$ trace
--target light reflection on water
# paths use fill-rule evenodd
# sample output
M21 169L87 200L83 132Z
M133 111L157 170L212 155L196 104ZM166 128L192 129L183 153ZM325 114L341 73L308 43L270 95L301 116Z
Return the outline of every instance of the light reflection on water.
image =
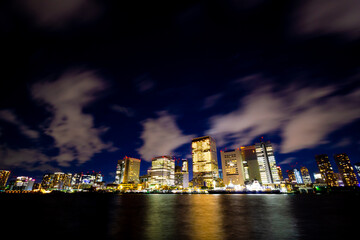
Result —
M132 238L145 239L296 239L300 235L297 233L296 222L291 213L291 209L288 196L284 195L171 195L127 195L117 196L115 211L110 220L113 224L110 230L112 237L118 239L125 236Z

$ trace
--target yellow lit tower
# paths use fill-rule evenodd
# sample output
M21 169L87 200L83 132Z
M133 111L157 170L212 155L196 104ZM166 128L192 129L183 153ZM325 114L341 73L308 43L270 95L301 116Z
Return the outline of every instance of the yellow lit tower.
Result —
M217 157L216 142L212 137L208 136L196 138L192 139L192 149L193 167L193 171L194 185L198 185L210 187L214 186L214 180L219 177L218 164Z
M141 160L139 159L128 157L127 156L123 158L125 159L118 160L117 168L116 172L115 181L116 184L125 183L139 183L139 179L140 167Z
M324 154L319 154L321 155L315 155L315 158L322 177L324 180L325 178L325 183L329 186L335 187L333 186L338 186L338 184L336 176L334 173L333 169L329 160L328 155Z
M340 173L342 177L344 185L347 186L358 186L359 184L359 182L357 180L356 175L352 166L351 165L350 160L347 154L343 153L341 154L336 154L334 155L334 159L338 167Z

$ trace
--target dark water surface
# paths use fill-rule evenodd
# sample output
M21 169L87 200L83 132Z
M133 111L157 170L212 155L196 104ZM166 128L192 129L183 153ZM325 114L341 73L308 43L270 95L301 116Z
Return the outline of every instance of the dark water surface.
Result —
M317 195L176 195L166 194L138 195L76 194L53 195L0 194L1 220L0 230L3 236L9 236L9 239L144 239L344 239L350 236L357 236L360 224L359 196Z

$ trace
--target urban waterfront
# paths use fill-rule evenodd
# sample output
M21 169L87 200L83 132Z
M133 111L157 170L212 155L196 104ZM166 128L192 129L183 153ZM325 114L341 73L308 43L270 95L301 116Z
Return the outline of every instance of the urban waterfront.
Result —
M0 201L2 208L2 216L5 220L1 228L3 232L9 232L12 239L28 238L41 239L65 238L70 239L80 238L123 239L332 239L353 236L358 226L357 216L360 212L357 208L360 196L356 195L315 195L256 194L252 195L224 194L207 194L191 195L169 194L125 194L121 195L109 194L84 194L1 194Z

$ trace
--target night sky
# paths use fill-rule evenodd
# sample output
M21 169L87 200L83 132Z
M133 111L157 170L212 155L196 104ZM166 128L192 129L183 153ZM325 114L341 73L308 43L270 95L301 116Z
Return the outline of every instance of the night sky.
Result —
M0 97L0 169L10 169L13 176L25 175L35 177L38 183L44 173L57 171L72 172L102 171L107 182L113 182L117 160L128 156L142 159L141 176L149 168L152 157L170 154L177 158L191 158L191 138L208 135L216 139L218 151L257 143L262 136L274 144L276 161L284 170L305 165L311 172L318 171L314 154L328 154L334 166L333 154L346 152L352 163L360 162L360 4L359 0L278 1L252 0L164 1L26 0L5 0L0 2L1 66Z

